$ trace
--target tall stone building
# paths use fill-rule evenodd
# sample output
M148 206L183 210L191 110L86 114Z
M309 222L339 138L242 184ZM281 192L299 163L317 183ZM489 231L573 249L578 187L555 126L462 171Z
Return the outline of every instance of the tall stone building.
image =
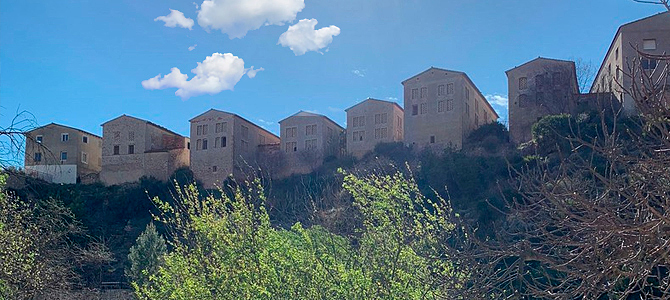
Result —
M270 145L279 143L279 138L270 132L236 114L214 109L208 111L195 117L190 120L190 135L193 143L191 150L191 169L197 179L201 181L204 187L209 189L214 188L231 176L237 179L245 179L246 172L257 167L265 167L258 165L258 154Z
M72 184L80 182L89 183L97 180L101 169L101 156L102 138L94 134L75 128L53 123L29 131L26 136L24 164L26 173L27 173L50 182L57 183Z
M367 153L373 150L378 143L403 142L403 128L404 112L398 103L369 98L345 110L347 114L346 145L347 153L360 158Z
M123 115L102 124L103 130L102 165L101 180L106 186L138 181L143 176L152 177L166 182L176 169L189 166L189 139L149 121L125 115Z
M633 71L631 67L639 66L649 74L658 67L658 71L654 75L654 79L658 79L658 76L662 76L661 71L666 65L660 60L646 58L639 59L638 50L647 54L658 55L670 53L670 12L665 12L625 24L619 27L601 65L590 90L593 93L611 92L622 101L623 111L628 115L636 113L635 103L630 95L626 94L622 88L630 89L633 82L631 75ZM643 76L637 71L634 77L638 80Z
M497 121L498 115L468 76L462 72L432 67L427 70L412 77L402 82L404 89L404 137L405 143L418 148L423 148L427 147L438 150L450 147L457 149L461 148L464 140L473 130L485 124Z
M323 163L324 158L331 156L340 156L345 148L342 139L345 130L339 125L324 115L301 111L280 121L281 148L284 153L288 168L284 175L308 173L312 171Z
M516 143L522 143L532 140L531 129L533 124L546 115L565 113L570 113L573 109L575 97L579 92L574 62L547 58L539 57L507 71L508 83L508 96L509 130L512 141Z

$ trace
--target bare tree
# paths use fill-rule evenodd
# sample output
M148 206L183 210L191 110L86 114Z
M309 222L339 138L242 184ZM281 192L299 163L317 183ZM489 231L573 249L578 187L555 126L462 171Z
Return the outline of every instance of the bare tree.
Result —
M575 60L575 66L578 85L581 93L588 93L595 77L597 70L596 66L590 61L586 61L580 58Z
M663 5L669 12L670 10L670 5L669 0L632 0L635 2L641 3L659 5Z

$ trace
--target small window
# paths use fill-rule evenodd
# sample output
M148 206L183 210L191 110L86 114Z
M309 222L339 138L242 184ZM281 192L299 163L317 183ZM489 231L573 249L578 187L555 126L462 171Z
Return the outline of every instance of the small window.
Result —
M469 115L469 104L467 103L465 103L465 113L468 117Z
M207 139L203 139L202 142L202 150L207 150L208 146L208 142Z
M115 140L121 139L120 138L120 133L121 135L120 131L114 131L113 134Z
M202 125L198 125L196 128L196 135L201 135L202 133Z
M445 110L445 101L441 100L442 101L438 101L437 109L438 113L444 112Z
M128 154L134 154L134 145L128 145Z
M527 89L527 77L520 77L519 80L519 90L523 90Z
M189 149L191 149L191 146L190 142L187 142L187 149L191 150Z
M448 85L447 83L447 94L452 95L450 94L454 94L454 85L453 83L449 83Z
M215 126L215 133L219 133L222 132L222 123L216 123Z
M435 136L433 135L434 136L430 136L430 143L433 144L435 143Z
M452 111L453 109L453 101L454 103L453 99L448 99L446 103L446 110L448 111Z
M201 150L202 148L202 140L200 139L199 138L196 142L196 150Z
M38 152L34 153L34 161L36 162L40 162L42 159L42 153Z
M247 127L242 125L241 128L241 135L243 139L248 139L249 137L249 128Z
M207 135L208 133L208 125L201 125L203 126L202 129L202 133L203 135Z
M418 113L418 105L414 104L413 106L412 104L412 115L417 115Z
M427 87L422 87L421 90L420 94L420 98L426 98L427 94Z
M221 146L222 148L227 146L227 139L225 136L221 138Z
M67 152L63 151L60 156L61 157L61 161L66 161L68 157Z
M617 47L615 50L615 59L617 59L618 61L619 57L619 50Z
M656 39L647 39L643 40L643 49L646 50L656 50L657 46L656 41Z
M42 143L43 141L43 136L41 135L37 135L36 138L36 142L38 143Z
M641 65L643 69L648 70L652 70L656 68L657 66L657 60L653 59L649 59L643 58L641 60Z
M220 144L220 137L216 137L215 140L214 148L218 148Z
M212 166L212 169L213 173L216 173L218 170L217 166Z
M469 100L470 98L470 92L469 88L465 88L465 96L466 100Z
M133 131L129 131L128 134L128 140L130 141L134 141L135 136L135 132Z
M446 92L445 85L439 85L438 88L438 94L437 92L438 96L446 95L445 94Z
M88 142L88 136L82 136L82 142L87 144Z
M317 130L317 125L315 124L311 125L306 125L305 130L305 134L309 136L310 135L315 135Z
M113 150L113 155L119 155L120 153L120 146L118 145L114 145Z
M81 155L81 162L85 164L89 163L88 162L87 154L86 152L82 152Z
M418 93L419 93L418 89L414 88L416 89L412 89L411 92L411 99L417 99L418 97Z
M426 114L427 112L427 103L421 103L420 106L420 114Z
M67 142L69 139L69 134L67 133L63 133L61 136L62 143L63 142Z

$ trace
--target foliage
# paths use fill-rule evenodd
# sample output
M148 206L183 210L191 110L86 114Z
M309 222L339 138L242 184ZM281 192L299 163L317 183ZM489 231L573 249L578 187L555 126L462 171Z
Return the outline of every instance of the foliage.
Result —
M125 275L129 282L134 282L139 285L143 285L148 279L148 274L154 274L162 262L163 256L167 251L166 243L163 237L158 233L154 224L150 222L143 233L138 237L134 246L130 248L128 256L129 267L125 271Z

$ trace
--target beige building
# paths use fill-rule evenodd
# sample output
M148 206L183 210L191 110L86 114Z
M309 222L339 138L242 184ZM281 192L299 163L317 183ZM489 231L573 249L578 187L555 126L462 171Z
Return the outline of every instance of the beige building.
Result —
M427 70L402 82L404 89L404 139L406 144L421 148L429 147L438 150L450 147L457 149L461 148L464 140L473 130L484 124L496 122L498 118L497 114L482 94L466 74L462 72L431 67Z
M612 92L618 99L622 99L623 111L627 114L633 114L637 111L631 96L625 93L621 86L626 89L630 89L632 85L631 67L640 66L647 72L651 73L658 66L655 79L661 76L661 71L665 66L662 62L654 59L638 59L638 50L648 54L660 55L670 53L670 12L665 12L625 24L619 27L601 65L590 90L591 93L602 92ZM642 78L639 73L635 78Z
M96 181L101 170L101 156L102 138L94 134L72 127L52 123L29 131L26 136L25 154L24 163L26 173L53 183L75 184L79 182L88 183Z
M579 94L579 89L576 76L575 63L571 61L552 59L539 57L507 71L508 83L508 98L509 130L512 141L516 143L526 142L532 140L531 131L531 126L544 116L563 113L570 113L573 109L575 101L575 96Z
M100 177L103 183L107 185L113 185L137 181L142 177L152 177L166 182L176 169L189 166L189 139L149 121L125 115L124 115L103 123L102 171Z
M279 137L251 122L235 114L214 109L210 110L190 120L190 134L193 143L191 147L191 169L197 179L201 181L205 188L214 188L232 175L236 179L245 179L248 171L259 167L258 154L272 144L279 144Z
M360 158L367 153L373 150L378 143L403 142L403 127L404 113L402 108L397 103L393 102L369 98L345 110L347 114L346 145L347 153Z
M336 123L324 115L301 111L280 121L281 150L284 152L288 167L284 175L308 173L312 171L323 163L324 158L341 155L345 147L342 141L342 137L344 133L344 129Z

